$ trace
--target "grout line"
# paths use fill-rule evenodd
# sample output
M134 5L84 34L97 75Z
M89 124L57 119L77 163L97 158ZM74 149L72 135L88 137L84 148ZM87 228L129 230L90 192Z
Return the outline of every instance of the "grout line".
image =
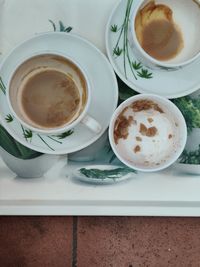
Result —
M74 215L73 220L73 226L72 241L73 242L72 245L72 267L77 267L77 237L78 221L78 217L75 217Z

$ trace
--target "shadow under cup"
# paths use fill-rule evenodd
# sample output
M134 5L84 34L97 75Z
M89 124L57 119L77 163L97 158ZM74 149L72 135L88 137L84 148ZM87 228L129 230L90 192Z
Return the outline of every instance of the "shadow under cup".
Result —
M63 56L55 54L41 54L29 58L19 65L10 79L8 100L10 107L14 114L23 125L37 132L47 133L60 132L72 128L85 114L89 105L88 96L88 82L86 76L77 64L72 60Z

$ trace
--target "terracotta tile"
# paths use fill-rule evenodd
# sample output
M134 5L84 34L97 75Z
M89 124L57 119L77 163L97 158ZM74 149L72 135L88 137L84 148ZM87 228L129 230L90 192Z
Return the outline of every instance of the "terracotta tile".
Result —
M77 257L78 267L128 267L200 267L200 219L184 218L133 218L128 217L114 218L90 218L85 217L79 218L78 225L78 259Z
M71 266L72 236L72 217L0 217L0 266L4 267L66 267Z

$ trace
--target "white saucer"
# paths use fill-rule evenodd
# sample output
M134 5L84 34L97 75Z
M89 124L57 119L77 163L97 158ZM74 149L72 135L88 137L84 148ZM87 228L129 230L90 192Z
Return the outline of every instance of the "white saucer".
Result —
M91 165L89 166L84 166L73 171L73 176L83 182L95 184L111 184L123 181L129 179L134 176L134 171L125 167L112 165ZM117 172L118 170L122 170L122 173L110 173L110 178L109 175L109 171L112 171ZM97 170L99 174L100 172L101 177L97 178L93 173L96 173ZM82 172L82 170L88 173L89 175L84 174L84 172ZM105 176L103 173L104 171L108 172Z
M92 86L92 100L88 113L98 120L102 127L102 132L98 135L90 131L83 125L79 124L71 135L67 136L50 136L40 135L22 127L20 123L15 119L6 101L6 96L0 88L0 122L11 135L19 142L29 148L43 153L52 154L65 154L75 152L84 148L96 141L105 131L109 125L110 119L117 105L118 99L118 87L115 74L111 66L105 56L92 44L79 36L71 34L56 32L39 35L26 41L14 49L3 62L0 68L0 76L5 86L5 92L8 82L9 76L21 60L37 52L48 52L55 51L64 53L71 56L85 68Z
M131 1L122 0L114 9L111 15L107 25L106 32L106 47L108 56L111 63L119 77L130 87L140 93L150 93L159 95L168 98L175 98L187 95L199 89L200 81L199 68L200 70L200 61L196 61L190 65L183 68L174 71L170 70L153 70L141 64L137 59L130 45L129 39L125 37L125 41L124 40L124 34L122 33L121 37L118 44L117 44L125 17L127 6ZM131 65L133 62L135 67L131 69L129 64L127 55L124 51L124 43L126 40L129 51ZM133 0L129 16L127 21L128 21L130 27L130 18L132 14L133 10L135 6L140 0ZM126 62L126 75L125 73L124 62ZM114 49L116 53L113 53Z

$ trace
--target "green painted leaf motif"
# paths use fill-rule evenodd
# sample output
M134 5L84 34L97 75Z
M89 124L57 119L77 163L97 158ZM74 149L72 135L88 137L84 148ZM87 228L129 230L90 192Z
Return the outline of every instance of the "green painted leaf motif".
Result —
M55 23L51 20L49 18L49 21L52 25L54 31L56 31L56 27Z
M63 143L57 140L51 136L48 136L48 138L57 143L61 144Z
M67 33L72 32L70 31L74 28L70 27L72 26L66 27L62 21L59 21L58 24L59 24L57 28L56 23L49 19L49 21L52 25L54 31L67 32Z
M64 32L68 32L67 33L71 32L73 28L69 26L70 27L65 28Z
M2 94L6 94L6 88L4 83L1 77L0 78L0 90L4 93Z
M146 69L144 69L141 63L133 60L130 53L131 49L130 43L128 38L130 25L130 20L131 10L133 2L133 0L127 0L127 2L125 14L124 19L122 25L121 24L118 28L118 25L114 24L110 26L110 30L113 32L119 32L117 40L114 48L113 49L113 56L119 56L123 53L123 65L125 78L128 79L127 73L128 67L127 69L128 65L131 72L135 79L137 81L138 77L142 78L149 79L153 78L153 74ZM119 48L119 43L122 47L123 48Z
M142 68L142 66L141 62L134 61L133 63L132 61L132 67L136 70L138 70Z
M152 76L153 74L146 69L143 69L142 67L141 71L138 71L137 74L140 78L150 79L154 77Z
M118 31L118 27L115 23L113 26L112 24L110 30L115 33Z
M37 134L38 137L50 150L55 151L55 149L54 149L49 145L47 141L45 141L45 139L39 134Z
M65 27L62 21L59 21L60 31L60 32L64 32L65 31Z
M108 170L95 169L91 169L81 168L80 171L81 174L88 178L99 179L103 179L101 180L108 179L115 179L120 178L124 175L128 174L129 173L136 173L136 171L132 169L128 168L120 167L119 168Z
M63 133L59 135L55 136L56 137L59 139L64 139L70 136L74 133L74 130L70 130L68 131Z
M14 117L10 114L8 114L5 119L7 123L10 123L14 121Z
M65 27L62 21L59 21L60 32L68 32L69 33L72 29L72 27Z
M30 130L24 130L24 134L23 132L25 139L32 139L33 135L33 132Z
M122 49L118 47L117 47L113 49L113 54L117 56L120 56L122 53L123 49Z

